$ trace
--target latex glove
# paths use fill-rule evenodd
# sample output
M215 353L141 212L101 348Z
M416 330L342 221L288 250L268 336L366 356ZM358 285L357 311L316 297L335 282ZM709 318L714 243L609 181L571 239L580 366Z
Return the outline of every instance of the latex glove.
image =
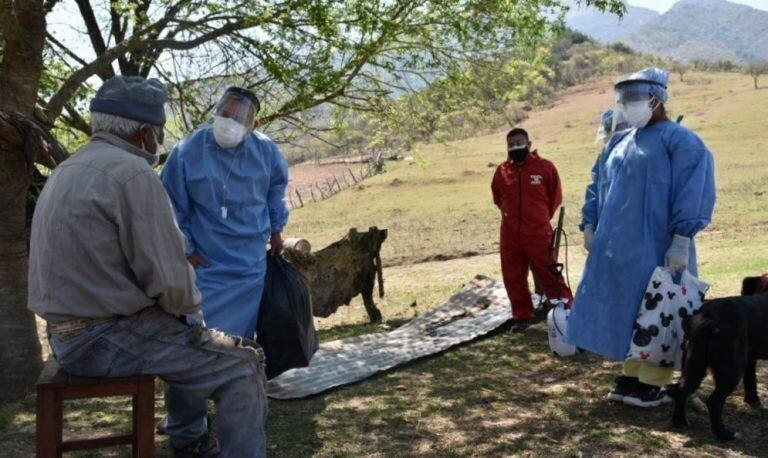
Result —
M671 244L665 255L665 266L669 268L673 273L685 271L688 266L690 242L690 238L675 234Z
M186 315L187 325L193 326L198 324L206 328L206 326L202 309L199 309L194 313Z
M595 230L593 226L588 224L584 226L583 234L584 240L584 247L586 251L590 251L594 238L594 232Z

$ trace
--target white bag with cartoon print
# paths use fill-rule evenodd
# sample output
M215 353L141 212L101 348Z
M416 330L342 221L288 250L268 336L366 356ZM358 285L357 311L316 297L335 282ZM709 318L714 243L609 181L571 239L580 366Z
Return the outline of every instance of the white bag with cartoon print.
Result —
M671 272L666 267L657 267L648 283L635 323L627 359L653 363L663 367L673 367L679 371L682 365L682 347L684 343L683 321L689 319L701 306L709 285L693 276L688 270L682 273L679 285L674 283Z

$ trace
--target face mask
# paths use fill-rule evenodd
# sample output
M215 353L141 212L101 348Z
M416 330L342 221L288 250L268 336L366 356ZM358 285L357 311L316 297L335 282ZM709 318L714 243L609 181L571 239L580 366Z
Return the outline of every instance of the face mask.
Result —
M647 101L642 100L640 101L626 103L623 107L622 111L627 119L628 123L633 127L638 128L642 128L646 126L652 117L653 109L651 106L653 99Z
M158 137L155 133L155 129L150 126L150 129L155 145L154 151L150 151L145 148L142 140L142 149L150 155L152 155L150 165L153 167L157 165L159 161L161 146Z
M508 159L512 160L519 163L524 161L529 153L529 145L521 145L519 146L511 147L507 149L508 155Z
M247 132L247 128L235 120L221 116L215 116L213 124L213 134L218 145L223 148L231 148L236 146L242 142Z

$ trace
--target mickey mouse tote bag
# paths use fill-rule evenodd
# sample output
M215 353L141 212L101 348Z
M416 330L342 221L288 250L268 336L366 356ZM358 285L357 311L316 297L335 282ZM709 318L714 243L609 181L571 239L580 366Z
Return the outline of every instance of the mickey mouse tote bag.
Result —
M674 282L670 271L664 267L656 267L648 284L634 325L634 329L627 359L653 363L663 367L673 367L677 370L681 369L684 340L684 324L701 306L709 285L693 276L689 271L682 272L679 285Z

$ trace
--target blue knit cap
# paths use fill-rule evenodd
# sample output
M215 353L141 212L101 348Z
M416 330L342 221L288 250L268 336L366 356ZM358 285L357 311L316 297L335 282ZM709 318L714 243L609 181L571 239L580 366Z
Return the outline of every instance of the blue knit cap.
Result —
M164 105L167 99L167 92L164 84L155 78L146 79L135 76L126 76L118 75L108 80L100 87L90 105L90 111L113 115L158 126L164 125L166 120Z
M654 67L649 67L634 73L620 77L614 86L616 90L626 90L634 92L646 92L655 97L664 104L668 99L667 87L669 78L668 72L662 69Z

